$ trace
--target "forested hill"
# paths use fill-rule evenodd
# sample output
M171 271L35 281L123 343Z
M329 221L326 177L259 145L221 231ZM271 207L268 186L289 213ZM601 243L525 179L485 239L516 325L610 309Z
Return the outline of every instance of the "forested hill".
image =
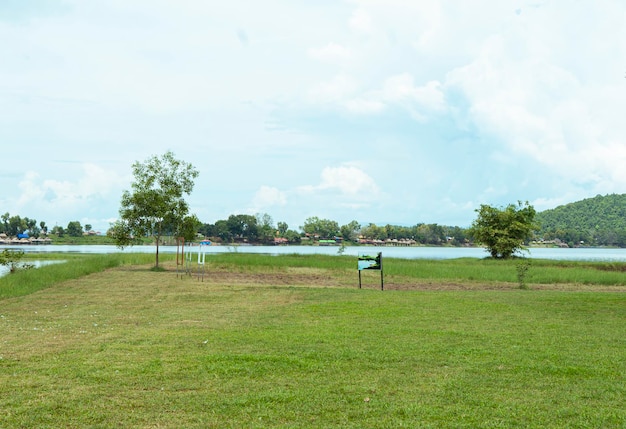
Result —
M540 225L539 236L549 240L557 238L570 245L582 242L588 245L614 245L626 248L626 194L613 194L604 196L599 195L595 197L557 207L553 209L537 213L536 219Z

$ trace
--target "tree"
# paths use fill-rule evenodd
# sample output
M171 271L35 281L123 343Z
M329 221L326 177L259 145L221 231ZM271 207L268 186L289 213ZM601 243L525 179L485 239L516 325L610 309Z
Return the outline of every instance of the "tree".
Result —
M72 237L81 237L82 235L83 229L79 221L72 221L68 223L66 230L67 234Z
M40 230L37 226L37 222L35 219L31 219L27 217L24 218L24 219L28 232L31 237L39 237Z
M361 235L367 239L374 240L383 240L387 238L385 229L373 223L369 223L369 224L361 229Z
M236 240L251 242L253 242L257 240L259 230L256 216L240 214L238 215L230 215L226 222L231 235Z
M287 223L285 222L278 222L277 224L277 228L280 235L283 236L285 235L289 228Z
M195 214L192 214L183 218L178 229L177 236L184 238L186 242L190 242L197 236L198 232L202 225L201 221L197 217Z
M7 212L0 216L0 218L2 221L2 227L1 232L8 233L9 231L9 222L10 216L9 212Z
M233 235L230 230L228 226L228 220L218 220L215 224L213 228L212 234L208 235L213 235L220 238L223 242L231 242L233 239Z
M7 227L6 233L11 236L16 236L22 233L27 230L27 227L25 219L23 219L18 215L9 217L7 221L8 222Z
M354 220L349 223L340 227L340 232L344 242L351 241L358 241L358 234L361 229L361 225L355 220Z
M197 218L189 219L188 215L189 207L183 197L191 193L194 186L194 180L199 174L193 165L176 159L172 151L168 151L160 157L154 155L143 162L135 162L132 166L134 181L132 185L132 191L123 191L119 213L121 218L111 227L111 235L115 238L117 246L121 248L137 243L141 237L150 236L154 237L156 245L155 267L159 268L159 246L163 233L169 232L178 236L185 234L190 234L190 226L197 227Z
M503 208L497 208L487 205L482 205L476 210L478 216L469 229L469 233L475 241L486 246L492 257L504 259L508 258L517 252L523 249L524 242L530 238L533 232L537 227L534 221L536 210L527 202L518 201L517 205L511 204Z
M257 214L256 216L258 231L258 237L259 241L266 243L272 242L276 234L276 228L273 221L272 217L266 213L261 214Z
M327 219L321 219L317 217L308 217L301 228L304 232L313 236L318 236L323 239L326 238L332 238L338 235L340 229L338 223L334 221Z

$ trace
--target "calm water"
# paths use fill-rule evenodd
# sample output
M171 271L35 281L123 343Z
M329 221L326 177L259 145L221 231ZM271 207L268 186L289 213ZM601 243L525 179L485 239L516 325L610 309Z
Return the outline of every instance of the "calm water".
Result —
M66 262L64 261L55 260L49 261L34 261L30 260L25 263L35 266L33 267L36 268L46 265ZM9 268L4 266L0 266L0 277L9 273Z
M382 252L384 257L414 259L451 259L467 257L472 258L483 258L489 255L482 248L428 247L368 247L346 247L343 254L357 257L357 254ZM626 262L626 249L586 248L567 249L557 248L531 248L529 257L541 259L596 261L609 261ZM226 253L233 252L275 255L284 254L316 254L337 255L340 247L334 246L209 246L206 255L213 253ZM79 253L100 254L122 252L119 248L112 245L38 245L33 246L0 246L0 251L4 248L14 248L30 252L53 253ZM123 253L155 253L155 246L136 246L123 249ZM160 253L176 253L176 246L159 246ZM194 252L199 248L195 246Z

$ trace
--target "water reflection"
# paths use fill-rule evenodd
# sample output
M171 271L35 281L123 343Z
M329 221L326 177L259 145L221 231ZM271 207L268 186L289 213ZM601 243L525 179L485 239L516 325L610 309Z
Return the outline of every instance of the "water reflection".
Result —
M35 268L38 268L47 265L62 263L67 262L64 260L47 260L43 261L33 260L35 261L29 260L30 261L25 261L19 265L31 265ZM4 266L0 266L0 277L1 277L9 273L9 268Z

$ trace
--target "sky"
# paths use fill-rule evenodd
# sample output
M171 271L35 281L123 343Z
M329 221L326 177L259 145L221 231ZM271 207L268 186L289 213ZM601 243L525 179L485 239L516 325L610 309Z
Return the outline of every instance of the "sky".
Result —
M626 3L621 0L344 0L175 0L0 0L0 212L43 221L50 227L78 221L104 233L118 215L121 194L133 181L131 165L172 150L177 158L193 164L200 173L188 198L190 209L204 223L214 223L231 215L265 213L297 230L313 215L340 223L411 225L426 223L468 227L481 204L500 206L527 200L539 211L602 194L626 193Z

